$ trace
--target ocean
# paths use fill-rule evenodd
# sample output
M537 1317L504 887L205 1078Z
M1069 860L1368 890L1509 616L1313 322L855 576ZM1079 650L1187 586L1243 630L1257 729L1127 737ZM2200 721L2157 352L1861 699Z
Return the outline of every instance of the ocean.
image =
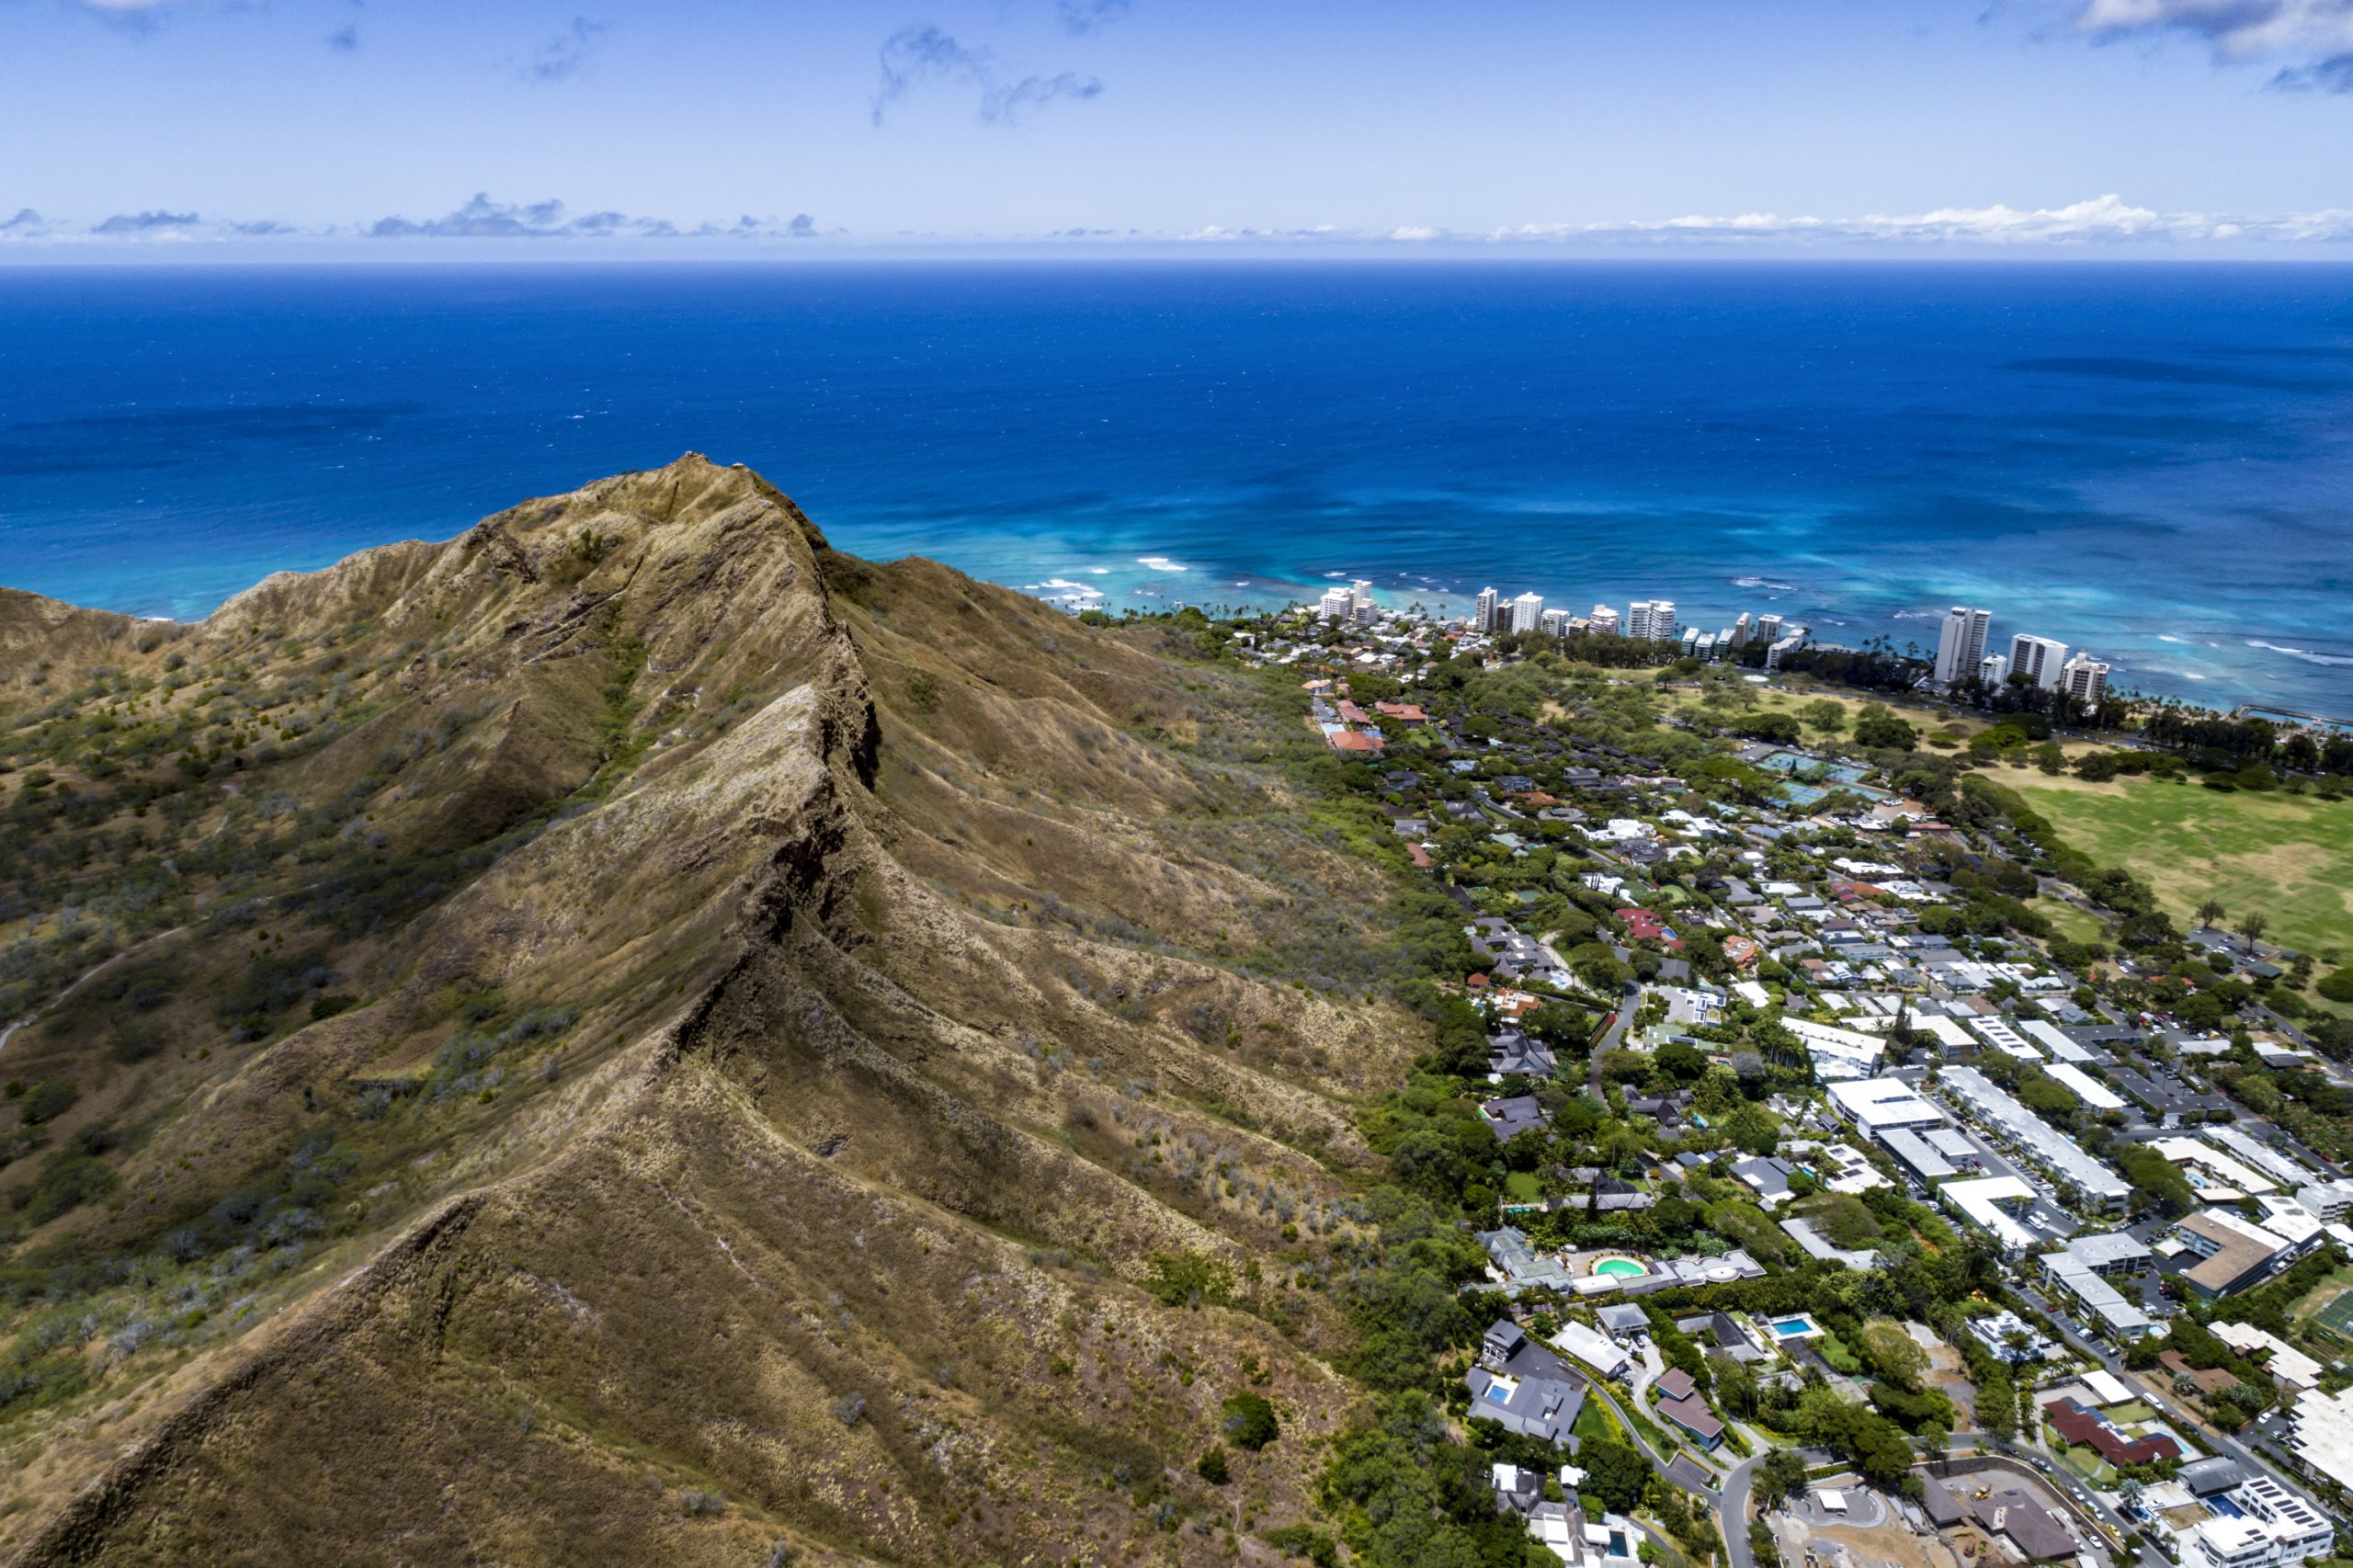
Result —
M1363 576L1398 603L1455 608L1485 585L1571 608L1665 597L1705 629L1774 611L1831 641L1931 642L1945 605L1989 607L1996 650L2020 631L2055 637L2115 664L2114 684L2221 707L2246 701L2353 717L2353 268L2319 265L1063 261L662 266L0 269L0 584L142 615L195 618L273 569L318 567L371 543L449 536L514 502L695 450L756 468L800 501L839 547L878 558L916 551L1032 592L1098 588L1109 608L1281 602Z

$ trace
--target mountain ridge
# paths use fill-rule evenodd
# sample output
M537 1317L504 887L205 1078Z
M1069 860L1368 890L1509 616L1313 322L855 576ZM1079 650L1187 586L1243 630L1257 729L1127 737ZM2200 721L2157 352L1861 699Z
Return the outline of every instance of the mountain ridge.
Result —
M17 1244L134 1251L199 1223L240 1235L198 1202L277 1163L346 1157L380 1183L300 1242L204 1254L181 1275L308 1252L268 1289L266 1339L191 1337L147 1406L103 1393L143 1365L132 1352L63 1407L87 1433L40 1445L48 1466L82 1476L69 1501L0 1517L0 1541L23 1563L332 1554L352 1562L601 1555L735 1562L766 1540L820 1562L1013 1561L1061 1549L1074 1525L1205 1560L1224 1551L1208 1532L1162 1533L1156 1513L1224 1506L1184 1469L1220 1430L1216 1402L1256 1368L1304 1434L1334 1428L1353 1396L1328 1362L1346 1335L1312 1286L1372 1157L1352 1127L1355 1103L1403 1058L1381 1013L1213 960L1344 917L1369 873L1297 833L1280 778L1210 754L1226 725L1271 722L1247 690L926 562L855 562L764 480L690 457L507 509L442 546L393 545L317 574L269 577L191 630L56 621L69 658L96 637L158 673L176 655L255 702L292 688L322 717L268 762L250 716L195 752L203 812L253 865L236 927L216 897L173 948L199 969L227 937L270 953L312 940L351 1004L233 1046L174 989L171 1040L137 1069L86 1064L114 1003L61 1008L31 1054L81 1074L83 1103L55 1129L111 1128L117 1184ZM1237 1307L1165 1305L1147 1290L1154 1260L1189 1256L1234 1277ZM1301 1512L1307 1466L1238 1460L1259 1517ZM411 862L452 869L415 909L381 891ZM473 1497L455 1480L491 1456L501 1480ZM1203 849L1258 842L1259 871ZM352 661L312 684L325 640Z

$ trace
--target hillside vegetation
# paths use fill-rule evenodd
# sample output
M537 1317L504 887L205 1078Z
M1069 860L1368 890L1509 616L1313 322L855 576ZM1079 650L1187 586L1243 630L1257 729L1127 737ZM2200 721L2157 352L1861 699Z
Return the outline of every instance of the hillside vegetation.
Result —
M259 585L198 626L153 625L0 592L0 1017L17 1021L0 1066L0 1553L18 1562L932 1562L1274 1559L1259 1534L1315 1514L1316 1439L1340 1430L1360 1396L1336 1369L1356 1335L1327 1282L1367 1237L1363 1192L1381 1165L1355 1130L1362 1108L1401 1081L1428 1027L1374 999L1383 882L1314 817L1275 763L1313 741L1250 679L1166 657L1154 629L1097 631L926 562L856 562L756 475L693 458L506 510L446 544L402 544Z

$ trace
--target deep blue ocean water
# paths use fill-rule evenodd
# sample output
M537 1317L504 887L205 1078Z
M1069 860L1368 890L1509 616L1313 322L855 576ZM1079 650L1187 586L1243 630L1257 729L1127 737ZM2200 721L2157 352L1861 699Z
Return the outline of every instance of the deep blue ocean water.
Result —
M1362 575L1405 601L1452 602L1489 583L1572 608L1665 596L1705 627L1772 609L1833 640L1929 640L1945 604L1991 607L1995 647L2029 630L2112 659L2120 684L2222 705L2250 699L2353 716L2353 268L2309 266L1122 263L0 270L0 584L142 614L197 617L261 575L404 537L443 538L516 501L695 450L755 466L800 500L839 546L876 557L918 551L1014 586L1084 582L1118 605L1277 601Z

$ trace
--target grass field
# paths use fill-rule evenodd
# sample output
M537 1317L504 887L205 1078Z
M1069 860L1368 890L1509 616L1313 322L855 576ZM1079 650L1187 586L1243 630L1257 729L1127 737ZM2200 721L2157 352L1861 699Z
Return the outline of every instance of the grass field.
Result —
M2269 918L2267 939L2316 953L2331 948L2353 951L2353 802L2274 793L2224 792L2142 778L2101 783L2005 770L1998 777L2051 820L2067 844L2103 864L2121 865L2150 881L2167 912L2185 924L2209 895L2226 905L2232 919L2258 908Z
M1506 1194L1511 1201L1522 1203L1535 1203L1542 1199L1542 1190L1539 1179L1530 1172L1512 1172L1506 1176Z
M2353 1340L2353 1267L2336 1269L2291 1308L2290 1315L2296 1322L2313 1321L2321 1328L2347 1340Z

